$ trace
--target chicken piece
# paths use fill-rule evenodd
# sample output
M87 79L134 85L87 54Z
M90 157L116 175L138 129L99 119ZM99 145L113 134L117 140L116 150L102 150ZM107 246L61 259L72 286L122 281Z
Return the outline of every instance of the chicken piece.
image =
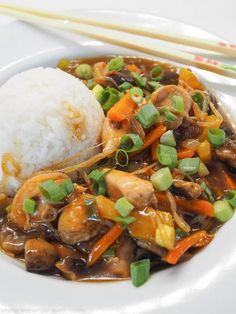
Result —
M26 242L25 249L25 261L26 267L28 271L36 272L40 272L49 270L54 267L55 264L59 258L57 252L56 248L53 245L42 239L38 238L39 239L31 239Z
M75 244L82 241L86 241L92 238L97 235L102 227L101 221L91 220L88 219L88 210L84 200L84 195L80 195L72 202L66 206L64 208L59 218L58 225L58 232L61 239L64 243L71 244Z
M216 158L225 162L229 165L234 168L236 168L236 142L232 140L227 140L223 145L215 149L215 156L218 157Z
M156 207L157 203L157 200L154 193L154 189L151 182L147 181L129 173L117 170L111 170L105 177L106 186L107 188L107 192L111 199L116 200L124 196L138 209L143 209L148 206Z
M173 184L173 185L177 192L189 199L196 199L201 195L202 191L202 190L201 186L197 183L192 182L188 181L180 180L175 180Z
M129 128L128 123L124 122L122 124L116 125L108 118L106 117L103 124L102 133L102 142L106 142L104 146L103 151L107 151L115 149L119 147L121 137L125 134L129 132Z
M188 113L191 107L192 103L192 99L188 92L183 88L175 85L168 85L162 87L158 89L152 94L151 98L151 102L159 109L163 108L167 108L168 110L173 111L173 102L172 100L173 96L180 96L183 98L184 106L184 113ZM184 117L176 113L177 117L175 121L165 121L166 126L170 129L176 129L181 125Z

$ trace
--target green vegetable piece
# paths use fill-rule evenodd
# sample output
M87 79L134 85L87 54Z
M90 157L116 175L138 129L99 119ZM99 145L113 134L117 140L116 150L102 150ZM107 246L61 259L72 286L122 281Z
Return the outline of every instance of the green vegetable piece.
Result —
M124 60L122 56L117 56L119 57L115 57L111 59L108 63L108 67L109 71L119 71L123 68L124 64Z
M147 78L142 76L139 74L135 72L131 72L132 78L133 76L134 82L135 82L137 86L141 87L145 87L147 83Z
M214 206L215 218L221 222L225 222L232 218L233 214L233 210L232 208L226 200L219 200L215 202L214 201L213 208Z
M151 79L154 81L161 81L164 77L164 72L163 68L159 65L158 65L154 67L153 67L150 73Z
M157 155L158 159L161 164L170 168L172 168L176 167L177 163L177 152L175 148L174 147L166 146L168 145L159 144L158 147L157 151Z
M131 278L132 282L135 287L138 287L142 285L149 279L150 275L150 259L144 259L132 263L130 266Z
M155 189L159 190L160 191L164 191L166 190L172 185L173 181L171 173L168 167L166 167L161 169L160 169L153 173L150 179Z
M176 143L174 135L173 130L168 130L167 132L162 135L160 139L160 143L168 146L172 146L172 147L176 146Z
M134 152L140 149L143 145L143 141L140 137L140 136L136 134L130 133L131 134L126 134L123 136L122 137L120 141L120 148L125 151L129 153L132 152Z
M199 170L201 160L197 157L195 158L185 158L179 161L178 166L179 170L190 175L192 175L198 172Z
M130 203L126 197L121 197L123 198L118 199L115 204L115 208L119 213L122 217L126 217L131 213L134 208L134 206Z
M215 147L222 146L220 145L224 144L226 138L225 131L221 129L216 128L212 128L208 130L208 141Z
M45 198L50 202L55 202L53 203L59 202L64 199L67 195L61 187L52 180L49 180L44 182L39 185L40 190Z
M184 103L183 98L182 96L174 95L172 99L174 109L178 112L180 113L184 112Z
M155 124L157 121L159 117L159 112L156 108L152 103L149 103L141 107L137 114L136 113L135 118L139 121L143 128L148 128Z
M75 69L75 73L78 78L87 80L91 79L93 75L92 66L88 64L81 64Z
M23 206L23 210L28 214L34 214L34 213L36 209L36 201L32 199L28 198L27 197L24 201Z

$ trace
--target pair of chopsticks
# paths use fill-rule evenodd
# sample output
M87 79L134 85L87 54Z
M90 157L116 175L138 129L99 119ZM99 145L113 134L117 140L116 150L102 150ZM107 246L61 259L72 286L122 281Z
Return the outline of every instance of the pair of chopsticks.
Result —
M141 29L137 27L118 24L117 23L105 22L89 18L51 12L18 6L5 4L0 4L0 13L7 14L26 22L40 26L50 27L83 35L112 44L135 50L188 65L229 77L236 78L236 66L220 62L216 60L207 58L202 56L184 52L174 48L167 47L148 41L146 37L193 47L199 48L216 52L227 56L236 57L236 45L229 44L224 42L208 41L203 40L181 35L169 34L164 33L152 28L145 28Z

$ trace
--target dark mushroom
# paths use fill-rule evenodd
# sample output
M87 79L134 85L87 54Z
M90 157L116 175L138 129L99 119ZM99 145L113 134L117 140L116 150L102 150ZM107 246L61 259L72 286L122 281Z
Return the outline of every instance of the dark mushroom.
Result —
M25 260L26 268L28 271L35 272L40 272L47 271L51 269L55 266L56 261L58 260L58 256L56 248L53 245L42 239L38 238L39 239L31 239L26 242L25 247Z
M215 154L216 158L223 161L233 168L236 168L236 142L232 140L227 140L223 145L215 149Z
M175 180L173 183L174 188L177 193L182 195L189 199L196 199L202 194L202 190L201 186L197 183L192 182L188 181L180 180Z

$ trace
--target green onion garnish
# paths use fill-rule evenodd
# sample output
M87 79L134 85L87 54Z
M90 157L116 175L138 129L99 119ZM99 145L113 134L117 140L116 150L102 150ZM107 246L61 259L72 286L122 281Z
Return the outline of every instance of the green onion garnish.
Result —
M103 258L110 258L115 256L115 252L114 248L110 248L106 250L102 255Z
M67 195L61 187L52 180L49 180L44 182L39 185L40 190L45 198L49 201L52 202L58 202L64 199Z
M204 192L204 196L212 203L214 203L215 200L212 193L207 184L203 181L200 185L202 189Z
M110 109L119 99L119 91L115 89L110 87L106 87L103 92L101 96L101 100L100 103L104 111L106 111Z
M108 63L108 67L109 71L114 71L112 70L119 71L123 68L124 64L124 60L122 56L117 56L119 57L112 58Z
M116 151L115 158L116 165L119 165L121 167L126 167L128 165L129 161L129 157L126 151L122 150L123 149L119 149Z
M172 168L176 167L177 163L177 152L175 148L174 147L166 146L168 145L159 144L158 147L157 151L157 155L158 159L161 164L170 168Z
M143 284L149 279L150 275L150 259L145 259L138 261L134 262L130 265L131 279L134 286L137 287L141 286Z
M92 170L88 176L93 182L93 186L94 192L96 195L105 195L106 191L106 189L104 177L106 173L105 172L98 169L94 169L96 170Z
M203 99L204 101L202 94L200 93L195 93L192 95L192 99L195 100L193 101L197 103L201 110L202 108L203 110Z
M214 206L215 218L218 220L222 222L224 222L232 218L233 214L233 210L232 208L226 200L219 200L215 202L214 201L213 208Z
M161 81L164 77L164 72L163 68L159 65L158 65L153 68L152 69L150 73L151 79L154 81Z
M129 224L133 223L136 219L135 217L130 216L124 217L118 216L113 219L117 222L120 222L121 224L123 229L127 228Z
M212 128L208 130L208 141L215 147L219 146L223 144L224 144L226 136L224 130L216 128Z
M118 86L118 89L121 91L125 91L133 87L133 85L132 84L128 82L126 82L122 83L122 84Z
M95 198L89 197L85 197L84 200L84 202L87 208L87 220L90 221L101 221L101 216L100 218L99 214L96 201Z
M35 212L36 206L36 201L32 199L28 198L27 197L24 201L23 206L24 211L29 214L33 214Z
M183 98L182 96L174 95L172 99L174 109L178 112L184 112L184 105Z
M164 114L166 121L171 122L175 121L177 119L176 115L173 114L170 110L166 108L162 108L162 111Z
M69 177L68 179L64 181L64 182L59 185L59 187L63 190L66 195L70 194L73 190L74 189L72 180Z
M138 104L142 102L143 98L143 93L142 89L141 89L137 87L132 87L130 90L130 94L131 98L134 102Z
M185 158L179 161L178 166L179 170L187 174L192 175L198 172L200 165L201 160L197 157L195 158Z
M130 203L126 197L121 197L123 198L118 199L115 204L115 209L119 212L122 217L127 217L131 212L134 208L134 206Z
M136 113L135 118L139 121L143 128L148 128L150 127L158 120L159 116L159 112L156 108L152 103L148 103L148 104L141 107L137 114Z
M172 185L173 181L171 173L168 167L166 167L161 169L160 169L153 173L150 179L153 185L156 189L160 191L164 191L166 190Z
M125 151L128 152L134 152L140 149L143 145L143 141L140 137L140 136L136 134L131 133L123 136L122 137L120 141L120 148Z
M137 86L141 87L145 87L147 83L147 78L145 77L143 77L139 74L135 72L131 72L132 78L133 76L134 82L135 82Z
M160 143L168 146L174 146L172 147L176 146L176 143L174 135L173 130L168 130L167 132L162 135L160 139Z
M227 192L225 196L225 198L230 205L235 208L236 206L236 190L231 190Z
M92 92L99 103L101 102L102 96L104 89L101 85L97 84L93 87Z
M89 90L93 89L94 85L95 87L94 83L94 80L93 79L89 79L87 82L86 87L87 85L87 88L91 89Z
M91 65L87 64L80 64L75 70L75 72L76 76L80 78L80 79L84 79L86 80L91 79L93 74L92 67Z
M149 81L148 84L149 85L153 88L154 91L163 86L163 85L158 82L154 81Z
M209 175L209 171L205 164L202 162L200 162L199 171L198 169L198 174L200 177L204 177Z

